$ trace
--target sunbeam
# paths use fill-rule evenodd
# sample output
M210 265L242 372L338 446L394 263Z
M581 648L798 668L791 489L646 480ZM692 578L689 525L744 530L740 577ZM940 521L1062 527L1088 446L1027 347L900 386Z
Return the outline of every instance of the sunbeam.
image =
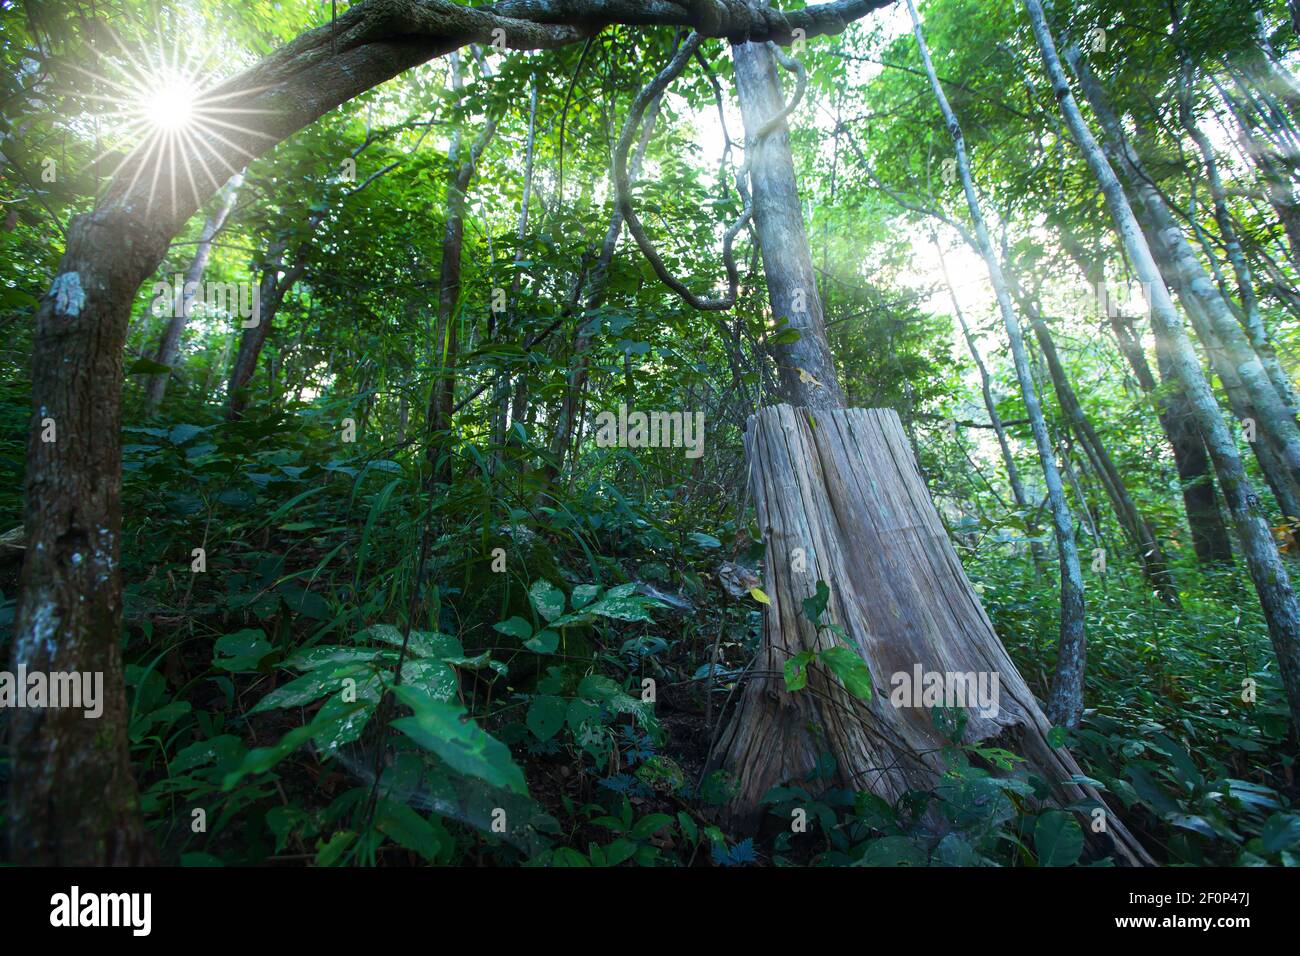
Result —
M109 122L108 146L95 160L96 164L114 152L123 155L110 174L114 178L129 164L133 167L128 192L145 176L149 182L148 206L152 209L161 186L168 192L174 209L179 181L189 188L195 206L202 204L204 193L214 190L256 155L236 140L273 137L237 121L240 117L271 111L229 104L245 101L258 90L218 91L225 79L210 70L211 51L201 59L180 51L194 48L178 40L170 51L160 48L137 53L129 49L115 33L111 33L119 55L104 59L105 74L77 66L73 67L94 80L104 92L89 93L87 98L103 106L94 115Z

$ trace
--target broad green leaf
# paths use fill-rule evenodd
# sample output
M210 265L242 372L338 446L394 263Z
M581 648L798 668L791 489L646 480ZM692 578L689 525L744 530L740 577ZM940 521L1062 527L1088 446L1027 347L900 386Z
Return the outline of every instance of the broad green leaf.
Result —
M414 712L413 716L395 719L392 724L421 746L433 752L454 769L468 776L526 795L527 789L522 771L515 765L508 748L483 730L474 720L468 719L462 706L435 700L425 692L410 687L398 686L393 691L400 701Z
M866 664L858 654L849 648L842 645L836 645L821 652L820 659L844 684L849 692L861 700L871 700L873 693L871 674Z
M654 813L638 820L632 828L629 835L634 839L643 839L647 838L663 827L671 823L673 819L670 815L662 813Z
M539 615L549 623L554 621L563 614L565 603L565 597L562 591L544 579L540 579L532 585L529 593L533 604Z
M430 863L440 862L449 856L454 847L454 841L440 823L434 824L406 805L398 802L385 799L381 801L377 810L375 822L376 828L402 846L413 850Z
M793 692L803 689L807 684L807 668L815 656L813 651L804 651L784 661L783 674L787 691Z
M247 753L238 768L227 774L222 784L223 790L229 791L246 775L263 773L271 769L282 760L314 737L325 734L353 713L361 711L372 705L359 699L358 702L348 705L349 711L345 713L336 712L323 718L319 713L311 723L289 731L273 746L255 748Z
M253 714L272 709L303 706L329 693L340 692L345 688L345 678L360 681L373 673L365 663L353 663L338 667L324 666L301 676L275 689L262 698L248 713Z
M328 842L321 840L316 841L317 853L314 864L319 867L329 867L337 863L356 838L356 834L351 831L336 831Z
M514 616L507 620L494 624L494 630L500 633L517 638L522 641L527 640L533 633L533 626L522 617Z
M456 637L435 632L413 631L409 635L406 646L408 658L413 657L443 660L462 656L464 652L462 644ZM401 630L390 624L375 625L358 635L358 639L367 638L380 641L400 650L403 644L404 635Z
M572 605L575 610L584 607L592 601L600 591L599 585L589 584L575 586L572 592Z
M548 629L544 629L525 642L525 648L538 654L553 654L558 647L560 636L558 632Z
M214 666L234 672L255 671L262 660L273 652L273 648L261 629L246 629L219 637L214 644Z
M543 741L548 740L556 734L564 724L568 708L568 702L561 698L544 694L533 699L527 713L526 724L537 738Z
M652 598L634 594L636 586L633 582L609 589L596 601L583 609L583 613L626 621L652 621L647 609L659 603Z
M816 594L803 599L802 606L804 617L815 625L819 625L828 603L830 594L829 588L824 581L818 580L816 586Z
M1040 815L1035 826L1034 839L1039 865L1045 867L1059 867L1070 866L1077 862L1083 850L1084 840L1082 830L1072 814L1058 810L1049 810Z

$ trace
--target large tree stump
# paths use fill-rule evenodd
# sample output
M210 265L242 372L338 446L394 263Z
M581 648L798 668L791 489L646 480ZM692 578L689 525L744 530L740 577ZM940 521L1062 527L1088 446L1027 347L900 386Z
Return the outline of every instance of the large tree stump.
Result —
M950 543L920 475L897 414L885 409L808 410L779 405L765 408L749 420L746 448L758 518L766 543L764 589L771 602L765 614L762 644L734 713L718 742L714 764L730 772L739 788L724 814L733 825L751 829L758 821L762 796L773 786L806 778L828 750L837 761L835 785L871 791L892 803L909 789L929 789L944 770L941 752L947 742L925 708L892 706L890 675L915 671L998 674L1000 692L996 716L969 709L963 742L996 742L1025 758L1029 770L1054 784L1061 804L1100 795L1067 781L1081 771L1069 753L1047 744L1051 726L996 635ZM802 600L814 594L819 579L831 588L825 620L836 623L870 670L874 692L867 703L857 698L825 667L811 666L806 689L788 692L783 677L784 662L805 649L820 650L835 644L835 635L815 627L803 613ZM1122 860L1150 862L1143 849L1111 814L1107 830Z

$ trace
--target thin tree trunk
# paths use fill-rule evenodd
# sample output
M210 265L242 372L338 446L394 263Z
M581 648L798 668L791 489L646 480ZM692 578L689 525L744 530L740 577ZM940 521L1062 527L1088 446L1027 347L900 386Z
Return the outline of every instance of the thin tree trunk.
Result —
M1219 505L1211 466L1202 437L1198 431L1181 384L1172 378L1166 361L1159 369L1162 386L1158 386L1142 348L1123 317L1112 309L1109 321L1120 350L1127 360L1141 389L1155 405L1161 428L1171 449L1184 503L1184 509L1195 553L1201 563L1232 562L1231 544Z
M581 396L585 390L589 371L591 342L594 336L591 313L603 303L608 285L608 272L624 226L623 214L616 202L599 254L586 282L584 312L580 315L555 430L549 449L551 459L543 466L548 480L561 472L573 440ZM644 158L657 121L661 97L656 97L648 106L640 137L629 164L629 184L634 185L639 177Z
M515 268L511 283L510 306L513 314L506 320L512 325L519 308L519 296L522 284L522 270L518 267L524 259L524 243L527 236L534 174L536 137L536 124L538 100L537 77L534 73L530 79L528 128L526 136L523 187L516 233ZM493 397L494 408L493 445L495 452L492 459L499 462L507 439L507 430L511 417L511 391L508 375L504 375ZM516 389L527 389L527 369L520 374ZM501 335L505 330L498 327L497 334Z
M1210 366L1217 374L1222 384L1234 417L1246 427L1246 422L1259 422L1260 416L1249 389L1245 386L1238 367L1232 360L1217 331L1206 315L1198 298L1190 297L1184 300L1185 310L1208 357ZM1266 481L1273 493L1283 514L1291 514L1300 499L1300 487L1287 467L1275 434L1258 427L1251 447ZM1151 225L1144 212L1135 212L1157 266L1162 269L1174 270L1164 236Z
M1203 156L1213 202L1215 218L1226 253L1236 279L1241 305L1241 320L1250 342L1264 366L1270 380L1293 413L1298 405L1294 386L1278 359L1274 345L1264 325L1254 287L1254 279L1227 206L1225 190L1219 172L1212 145L1193 117L1189 115L1183 124Z
M1265 520L1258 511L1256 499L1231 436L1124 191L1102 149L1085 122L1068 84L1040 0L1023 0L1060 108L1072 135L1101 188L1121 242L1150 299L1152 321L1166 337L1170 368L1186 389L1198 426L1214 461L1220 484L1266 619L1294 724L1300 725L1300 607Z
M259 306L252 318L254 324L242 329L237 355L230 374L227 391L227 416L232 419L241 416L248 400L247 390L255 372L259 358L285 296L305 271L311 240L304 241L298 248L292 262L281 277L280 273L285 261L285 240L276 240L269 249L259 291ZM319 220L313 216L312 231Z
M1162 387L1158 387L1140 340L1130 326L1130 321L1114 305L1099 295L1119 350L1132 369L1139 386L1156 408L1159 423L1172 452L1194 550L1200 563L1232 562L1231 544L1216 494L1212 467L1202 438L1195 424L1185 392L1180 384L1171 378L1166 362L1159 369ZM1059 233L1062 244L1094 293L1105 288L1104 273L1089 258L1067 230L1061 229ZM1157 356L1168 350L1158 347Z
M1083 687L1086 662L1086 638L1084 622L1084 588L1072 517L1032 375L1019 323L1012 306L1008 285L987 229L970 170L963 133L934 70L913 0L906 0L923 65L954 144L956 161L978 247L987 267L1008 338L1022 396L1041 463L1052 513L1060 566L1061 611L1057 665L1047 704L1047 716L1059 726L1076 727L1083 713Z
M243 183L243 173L239 172L225 184L218 207L207 218L199 236L191 262L185 273L180 306L170 318L162 336L154 360L161 365L172 366L178 357L180 345L193 303L210 257L214 239L223 227L234 206ZM150 416L156 413L163 400L170 373L161 373L150 377L146 402L146 414Z
M1295 194L1294 187L1281 156L1262 140L1241 99L1224 87L1217 77L1211 76L1211 81L1233 117L1235 129L1234 133L1242 152L1254 167L1264 187L1264 195L1277 216L1287 240L1288 257L1293 267L1300 268L1300 203Z
M1073 47L1065 54L1102 128L1109 153L1128 172L1128 183L1149 225L1148 237L1157 241L1164 251L1163 276L1188 308L1198 307L1223 348L1223 361L1234 369L1254 407L1258 432L1270 438L1293 481L1300 482L1300 431L1293 415L1267 373L1224 298L1204 270L1165 201L1149 177L1135 149L1129 143L1099 83Z
M958 301L937 236L932 230L931 237L939 256L942 275L965 340L980 377L983 400L994 432L998 442L1014 500L1023 517L1025 533L1031 538L1030 550L1036 574L1042 576L1046 572L1041 544L1037 540L1037 529L1032 520L1033 509L1023 485L1008 439L991 390L991 379Z
M1024 313L1028 316L1041 350L1062 411L1086 452L1093 460L1120 524L1136 549L1138 561L1145 577L1165 603L1173 607L1179 606L1177 588L1169 571L1162 544L1145 517L1138 510L1119 471L1100 436L1088 418L1070 382L1046 322L1037 307L1019 287L1013 275L1011 279Z
M445 484L451 484L453 459L448 439L451 433L459 347L458 334L466 194L482 153L495 132L496 120L490 115L465 157L461 157L461 133L458 128L452 131L449 158L452 168L445 204L444 233L442 238L437 320L434 347L439 371L433 386L427 421L427 430L430 437L426 455L433 480ZM452 88L458 92L463 89L458 54L451 54Z

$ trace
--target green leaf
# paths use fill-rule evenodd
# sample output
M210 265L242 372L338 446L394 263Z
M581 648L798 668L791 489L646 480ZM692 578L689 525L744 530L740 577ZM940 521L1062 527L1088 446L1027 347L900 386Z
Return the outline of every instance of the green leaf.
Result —
M634 582L611 588L594 603L584 607L582 613L626 621L652 621L647 608L659 604L654 599L634 594L636 586Z
M568 711L566 717L566 723L575 734L579 732L583 724L588 721L594 721L599 717L600 711L599 706L580 698L575 698L569 702Z
M572 605L575 610L584 607L592 601L600 591L599 585L592 584L576 585L572 592Z
M456 637L436 632L413 631L406 640L408 657L446 660L463 657L464 652L462 644ZM358 635L358 639L363 637L380 641L400 650L404 641L404 633L393 625L381 624L372 626ZM392 652L384 652L386 656Z
M638 851L638 845L632 841L619 837L605 848L605 866L616 866L630 858Z
M126 374L147 374L151 375L162 374L167 374L172 371L171 367L144 357L138 359L127 368Z
M399 685L392 690L400 701L414 712L414 716L395 719L391 724L421 746L431 751L460 773L480 779L492 785L526 795L527 789L523 773L514 763L508 748L485 731L473 719L468 719L464 708L459 705L435 700L422 690Z
M325 867L332 866L340 860L343 854L356 838L356 834L351 831L336 831L328 842L317 840L317 853L314 864L319 867Z
M436 700L449 701L455 697L459 687L458 677L448 662L428 659L406 660L402 667L402 680L403 684L422 689Z
M847 690L857 698L866 701L872 699L873 691L871 675L866 664L858 654L849 648L842 645L837 645L821 652L820 659L844 684Z
M524 647L538 654L553 654L558 646L560 636L558 632L548 629L544 629L525 642Z
M583 855L570 847L558 847L553 852L551 860L552 865L567 867L589 867L592 863Z
M341 695L329 696L311 724L318 729L311 739L325 754L333 756L341 747L359 740L379 701L381 685L379 676L375 675L366 681L357 683L357 699L353 702L345 701Z
M818 580L816 586L816 593L804 599L802 603L802 607L805 618L815 625L819 625L821 617L827 606L830 594L829 588L824 581Z
M256 671L261 661L274 651L263 630L257 629L245 629L218 638L214 644L214 666L234 672Z
M436 826L406 805L398 802L385 799L379 805L375 822L376 828L402 846L414 851L431 863L439 862L450 856L454 843L450 835L440 824Z
M1300 815L1275 813L1266 822L1259 834L1261 847L1265 853L1275 853L1292 847L1300 843Z
M303 706L329 693L343 690L346 677L358 681L372 673L366 665L354 663L335 668L323 667L299 677L273 690L261 699L248 713L253 714L273 709Z
M643 839L647 838L663 827L673 822L673 817L663 813L654 813L638 820L631 830L629 835L634 839Z
M527 726L539 740L546 741L556 734L564 724L568 708L568 702L561 698L549 695L535 697L529 707L526 719Z
M651 706L647 703L626 693L618 683L607 677L597 674L591 674L583 678L577 689L578 696L584 699L601 703L619 713L632 713L653 725L653 714Z
M873 867L925 866L927 860L923 850L905 836L888 836L869 842L865 851L855 864L856 866Z
M507 620L494 625L494 630L500 633L517 638L523 641L528 639L533 633L533 626L522 617L514 616Z
M1083 850L1084 840L1082 830L1072 814L1058 810L1050 810L1040 815L1035 826L1034 839L1039 865L1043 867L1059 867L1070 866L1077 862Z
M372 648L365 648L334 645L320 645L298 651L285 661L285 666L301 671L313 670L328 664L340 664L352 662L362 662L374 660L382 655L391 653Z
M182 445L189 441L198 435L208 430L207 428L190 424L180 424L172 428L168 435L169 441L174 445Z
M267 772L282 760L313 738L332 732L351 716L374 706L370 702L360 699L356 702L345 705L345 710L324 714L324 707L309 724L294 729L285 734L276 744L266 747L255 748L247 753L238 767L226 775L222 783L222 789L228 791L247 775Z
M530 598L539 615L549 623L554 621L563 614L565 603L564 593L544 579L540 579L533 584L530 590Z
M807 668L815 656L813 651L804 651L786 660L782 668L787 691L793 692L803 689L807 684Z
M690 815L683 811L677 812L677 820L684 836L691 842L695 842L699 837L698 827L694 819Z

